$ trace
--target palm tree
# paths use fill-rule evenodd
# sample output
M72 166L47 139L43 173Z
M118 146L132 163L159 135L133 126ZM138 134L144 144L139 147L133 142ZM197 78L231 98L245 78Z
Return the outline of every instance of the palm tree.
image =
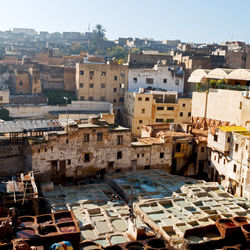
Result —
M93 29L94 37L94 44L96 45L96 49L99 51L102 51L103 49L103 43L106 38L106 33L105 35L106 31L105 29L101 24L97 24L95 27L94 31Z

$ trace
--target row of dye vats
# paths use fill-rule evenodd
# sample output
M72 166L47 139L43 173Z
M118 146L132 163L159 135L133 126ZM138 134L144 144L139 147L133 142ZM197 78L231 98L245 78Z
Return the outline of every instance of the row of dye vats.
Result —
M58 213L40 215L36 216L24 216L18 217L17 224L17 228L15 233L13 230L13 235L7 238L11 239L5 242L1 242L0 249L11 249L12 244L13 240L17 238L21 238L33 245L44 245L46 249L50 247L53 243L58 242L64 240L69 240L75 248L79 248L80 236L80 232L77 221L74 215L71 211L57 212Z
M206 249L217 249L221 248L228 249L249 249L250 245L250 218L241 216L243 217L236 217L225 219L221 218L216 220L216 223L208 226L194 228L185 231L184 238L184 245L187 249L198 250L203 248Z

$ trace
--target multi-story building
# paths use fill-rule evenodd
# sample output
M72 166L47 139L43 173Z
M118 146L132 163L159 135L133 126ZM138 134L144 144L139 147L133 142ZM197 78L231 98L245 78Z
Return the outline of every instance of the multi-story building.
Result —
M184 87L184 72L182 66L180 66L157 65L150 69L146 68L129 68L128 85L128 89L136 90L136 89L140 88L163 89L161 90L177 91L182 94Z
M125 93L125 102L124 121L124 125L130 127L132 130L132 134L136 136L140 136L141 132L140 126L143 125L157 123L182 123L191 121L191 98L178 98L178 91L150 91L144 92L144 89L139 89L139 92L133 91L129 91Z
M114 112L118 121L121 117L124 103L124 95L128 85L128 66L115 63L106 64L102 63L80 63L76 65L76 88L78 100L101 101L108 101L113 103Z
M211 179L220 182L225 189L233 194L246 197L246 198L250 199L250 161L249 163L250 155L250 131L243 127L235 126L225 126L215 129L211 130L208 136L208 146L209 150L208 155L210 163L209 175Z

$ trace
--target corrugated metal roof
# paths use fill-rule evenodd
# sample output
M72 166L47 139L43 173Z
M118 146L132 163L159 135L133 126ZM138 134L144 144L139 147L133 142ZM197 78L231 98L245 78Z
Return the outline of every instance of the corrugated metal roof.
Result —
M59 120L16 120L14 121L5 121L0 123L0 133L7 133L24 132L22 133L37 131L56 131L63 130L63 128L64 122Z

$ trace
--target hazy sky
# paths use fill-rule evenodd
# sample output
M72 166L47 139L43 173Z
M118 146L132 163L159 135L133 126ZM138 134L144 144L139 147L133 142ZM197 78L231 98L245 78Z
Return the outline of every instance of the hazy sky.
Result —
M84 32L88 30L88 23L92 31L95 25L99 23L103 25L107 31L107 37L110 39L115 39L119 37L151 37L157 40L174 39L178 39L188 42L192 41L199 42L219 42L227 40L238 40L250 42L250 0L0 0L0 30L3 31L15 27L35 28L38 31L60 32L65 31L77 31Z

